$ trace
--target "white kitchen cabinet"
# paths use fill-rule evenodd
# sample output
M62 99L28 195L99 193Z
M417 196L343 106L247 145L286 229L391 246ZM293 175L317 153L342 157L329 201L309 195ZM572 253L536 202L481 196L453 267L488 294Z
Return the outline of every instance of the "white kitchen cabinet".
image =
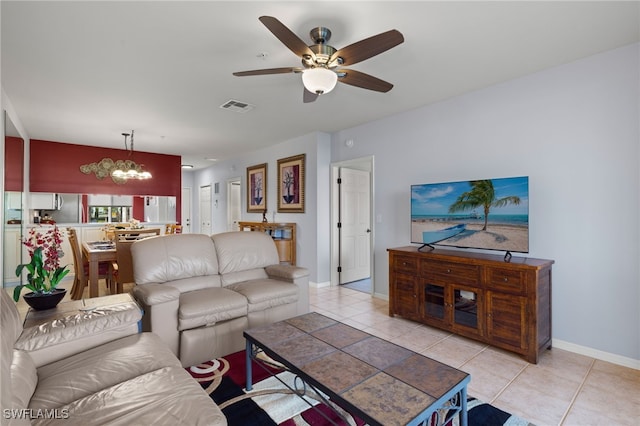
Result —
M20 239L21 231L19 226L14 227L5 227L4 232L3 260L4 280L5 283L18 283L19 281L15 274L16 267L21 263L21 259L20 254L22 250L22 245Z
M30 209L37 210L52 210L56 209L56 194L50 193L30 193Z
M22 210L22 192L5 191L5 203L6 209L11 210Z

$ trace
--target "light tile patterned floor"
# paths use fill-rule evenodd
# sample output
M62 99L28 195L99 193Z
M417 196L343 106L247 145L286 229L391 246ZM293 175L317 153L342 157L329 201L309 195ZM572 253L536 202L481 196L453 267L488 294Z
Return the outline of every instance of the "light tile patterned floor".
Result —
M374 297L367 293L343 287L312 288L310 292L311 309L362 330L470 373L472 377L468 390L470 395L524 418L540 426L561 425L565 426L640 425L640 371L620 366L555 348L544 353L537 365L529 364L517 355L430 327L396 317L388 317L388 302ZM27 307L22 298L18 304L19 311L26 313ZM102 280L100 286L100 295L109 294ZM125 291L129 291L132 285L125 285Z
M597 425L640 426L640 371L620 366L559 349L545 351L537 365L528 363L517 355L430 327L396 317L388 317L388 303L365 293L344 287L310 288L311 309L318 312L470 373L472 377L468 390L469 394L541 426L552 425L582 426Z

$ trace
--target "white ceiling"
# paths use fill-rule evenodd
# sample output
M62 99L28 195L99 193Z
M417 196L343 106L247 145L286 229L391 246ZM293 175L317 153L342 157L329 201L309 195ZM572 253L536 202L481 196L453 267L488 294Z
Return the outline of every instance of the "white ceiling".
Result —
M205 158L225 159L315 131L332 132L432 103L640 40L638 1L614 2L482 2L393 2L367 1L313 2L127 1L41 2L1 1L1 47L2 85L30 138L123 149L123 132L135 129L135 150L180 155L184 162L201 167L213 164ZM309 30L316 26L328 26L333 34L329 44L337 48L394 28L403 33L406 42L380 55L351 67L395 84L386 95L342 84L312 104L303 104L300 73L235 78L231 72L265 68L300 66L300 61L257 20L262 14L276 17L310 45ZM230 98L255 105L254 110L241 114L218 108Z

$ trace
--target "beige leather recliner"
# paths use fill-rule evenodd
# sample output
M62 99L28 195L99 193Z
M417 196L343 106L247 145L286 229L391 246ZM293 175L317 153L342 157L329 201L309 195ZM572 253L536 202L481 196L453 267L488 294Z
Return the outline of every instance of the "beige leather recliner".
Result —
M0 297L1 367L0 425L44 424L91 425L109 424L114 425L227 425L226 418L202 388L182 367L179 361L160 338L151 333L139 333L140 310L138 306L111 306L84 313L71 315L23 330L21 320L15 305L6 292L2 291Z
M271 323L309 312L308 272L306 268L280 264L276 247L271 237L263 233L238 231L212 235L196 234L171 235L135 242L131 247L136 285L132 293L144 309L143 330L157 333L180 358L183 366L190 366L244 349L245 343L242 333L245 329Z

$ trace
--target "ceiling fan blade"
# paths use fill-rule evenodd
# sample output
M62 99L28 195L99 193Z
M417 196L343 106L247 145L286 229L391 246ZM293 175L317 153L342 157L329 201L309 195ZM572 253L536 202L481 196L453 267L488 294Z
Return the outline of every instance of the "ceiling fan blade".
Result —
M315 55L311 49L300 38L277 19L270 16L261 16L259 19L280 41L294 53L299 56L309 55L311 58L315 59Z
M253 76L258 75L279 74L301 72L302 70L301 68L291 67L287 67L283 68L276 68L255 70L239 72L234 72L233 75L236 76Z
M304 87L303 96L303 102L306 103L310 103L315 101L319 96L320 95L311 92L305 88Z
M387 92L393 88L393 84L364 73L358 71L346 69L340 69L336 71L339 75L338 81L346 84L370 90L381 92ZM344 77L340 75L345 74Z
M376 35L352 44L336 51L329 60L330 64L339 57L343 60L342 65L352 65L382 53L400 44L405 40L403 36L398 30L391 30L386 32Z

